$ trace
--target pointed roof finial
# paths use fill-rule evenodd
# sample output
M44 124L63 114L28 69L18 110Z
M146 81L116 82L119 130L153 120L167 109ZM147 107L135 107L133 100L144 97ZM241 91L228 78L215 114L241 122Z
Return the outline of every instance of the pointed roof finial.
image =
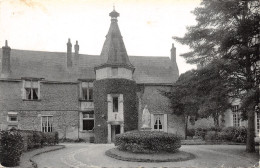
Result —
M115 6L113 3L113 11L109 13L109 17L110 16L112 20L117 20L117 17L119 17L119 13L117 11L116 13Z

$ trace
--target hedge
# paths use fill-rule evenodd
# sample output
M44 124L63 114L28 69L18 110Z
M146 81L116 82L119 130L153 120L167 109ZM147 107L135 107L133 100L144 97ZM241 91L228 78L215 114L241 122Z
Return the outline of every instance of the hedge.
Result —
M125 133L116 135L115 140L115 146L118 146L118 149L124 151L129 151L135 153L148 153L165 152L169 152L173 153L177 151L181 146L181 140L180 136L173 134L163 132L151 131L130 131Z
M22 137L19 132L15 131L1 131L0 134L0 156L0 161L3 166L10 167L18 166L19 165L20 157L22 153L23 149L23 146Z
M15 166L19 165L19 163L20 157L23 151L25 151L45 146L50 145L54 145L59 143L58 137L58 133L56 132L52 132L44 133L39 131L23 130L10 130L6 131L1 131L0 134L0 163L4 166L10 167L11 166Z
M223 128L221 132L218 133L218 137L220 140L236 142L241 143L246 143L247 135L247 131L246 127L227 127Z

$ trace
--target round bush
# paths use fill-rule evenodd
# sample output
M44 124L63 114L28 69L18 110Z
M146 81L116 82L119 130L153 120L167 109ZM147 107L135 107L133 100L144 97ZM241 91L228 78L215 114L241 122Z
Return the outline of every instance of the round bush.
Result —
M19 165L20 157L22 153L23 147L22 136L16 131L3 131L1 132L0 133L0 145L1 143L0 156L1 163L3 166L10 167L17 166Z
M229 141L241 143L245 143L246 141L247 135L247 131L245 127L227 127L223 128L219 134L220 139L224 141Z
M116 135L115 141L115 145L118 146L118 150L128 151L136 153L147 153L166 152L176 152L181 146L181 137L174 134L164 133L166 132L148 131L130 131L125 133Z

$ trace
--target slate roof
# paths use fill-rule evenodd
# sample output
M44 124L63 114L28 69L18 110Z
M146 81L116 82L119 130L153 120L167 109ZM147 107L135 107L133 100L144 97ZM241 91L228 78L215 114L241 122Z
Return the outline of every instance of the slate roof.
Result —
M99 65L103 63L101 57L96 55L89 55L79 54L79 59L78 63L74 63L73 67L68 69L66 61L66 52L57 52L35 51L23 50L11 49L11 73L8 78L17 79L21 79L21 77L29 77L44 78L49 81L75 82L79 79L95 79L94 67ZM161 84L170 84L176 81L179 75L178 72L178 68L176 62L171 61L169 57L160 57L132 56L128 56L135 69L133 79L138 83ZM0 62L2 59L2 49L0 49ZM2 63L0 63L0 72L2 68Z
M119 27L117 22L118 22L117 18L119 15L119 13L114 10L109 14L111 17L111 22L109 30L106 36L106 39L103 46L101 54L101 58L102 56L106 62L103 66L123 66L127 67L131 69L135 69L129 60L128 56L122 37Z

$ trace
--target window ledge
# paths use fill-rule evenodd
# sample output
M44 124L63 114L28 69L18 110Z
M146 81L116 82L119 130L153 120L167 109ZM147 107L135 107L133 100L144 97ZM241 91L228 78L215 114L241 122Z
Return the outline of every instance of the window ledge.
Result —
M41 101L41 99L34 100L28 99L23 99L23 101Z
M80 133L94 133L94 130L80 130Z
M91 100L79 99L79 101L84 102L93 102L93 100Z
M13 124L17 125L18 123L18 121L8 121L8 124Z

